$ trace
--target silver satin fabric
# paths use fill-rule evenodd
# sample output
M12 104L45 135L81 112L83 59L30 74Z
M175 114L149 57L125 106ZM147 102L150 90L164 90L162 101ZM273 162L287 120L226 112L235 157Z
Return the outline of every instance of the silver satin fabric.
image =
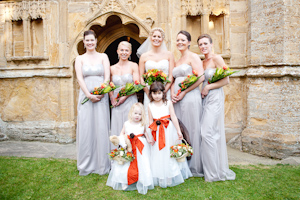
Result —
M200 133L201 129L200 123L201 119L202 103L201 92L200 94L199 86L193 90L187 93L184 98L180 101L174 104L174 107L176 115L183 123L186 127L188 131L190 138L191 144L194 150L194 154L189 161L189 167L193 175L199 177L203 177L203 170L202 166L200 149L201 143L201 137ZM175 79L174 86L174 93L178 94L177 93L180 87L177 85L181 82L189 75L192 75L192 67L186 63L181 65L174 68L172 74Z
M201 135L202 139L201 146L201 154L203 166L205 180L210 182L215 181L235 180L235 173L229 169L228 162L226 142L225 134L224 121L224 94L222 86L221 88L210 90L207 96L203 100L203 112L201 120ZM205 69L205 80L203 86L204 87L208 84L208 80L214 74L216 69Z
M130 109L133 104L138 102L136 94L134 94L126 99L124 103L114 108L112 108L111 127L111 135L120 135L120 133L123 127L124 123L124 122L128 120L128 114ZM133 80L132 74L126 74L119 76L120 75L115 75L112 77L114 84L120 86L120 87L115 90L114 91L114 97L116 98L120 90L124 87L126 83L130 83L134 81ZM116 148L112 143L111 145L111 149L112 149Z
M96 173L102 175L108 173L110 169L110 162L107 154L110 152L109 129L110 120L108 96L107 93L98 103L93 103L89 101L82 105L81 102L86 96L80 88L77 110L78 108L77 127L76 133L77 153L77 167L79 171L79 175L87 175L91 173ZM99 64L94 66L83 65L82 70L83 75L85 83L87 88L90 92L94 90L94 87L99 87L104 80L104 68L102 64Z

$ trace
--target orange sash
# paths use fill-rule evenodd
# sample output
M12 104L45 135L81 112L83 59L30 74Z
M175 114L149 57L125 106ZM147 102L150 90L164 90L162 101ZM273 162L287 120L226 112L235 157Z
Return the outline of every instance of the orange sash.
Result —
M167 128L169 124L169 122L168 118L170 118L170 115L168 115L163 117L162 117L158 119L152 119L154 120L152 124L148 127L151 129L152 129L152 135L155 141L156 141L156 136L157 126L160 125L159 129L159 150L163 149L165 146L165 132L164 127ZM160 121L160 124L159 123Z
M128 185L130 185L138 181L139 176L138 173L137 156L137 147L139 151L142 155L142 151L144 147L144 144L140 141L138 137L140 137L144 135L145 134L138 134L140 135L135 135L135 137L134 138L130 138L129 134L128 137L130 140L132 147L132 151L135 157L135 159L131 162L129 167L128 170L127 178L128 180Z

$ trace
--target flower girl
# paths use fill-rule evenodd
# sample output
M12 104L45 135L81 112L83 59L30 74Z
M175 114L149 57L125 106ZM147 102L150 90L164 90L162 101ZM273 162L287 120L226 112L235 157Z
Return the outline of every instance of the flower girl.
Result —
M170 158L170 147L173 145L180 144L183 138L176 115L175 114L172 102L166 99L166 95L164 92L165 89L163 84L160 82L154 82L150 88L150 102L151 102L148 106L149 124L150 124L149 128L152 129L152 135L155 141L154 145L152 147L151 152L151 156L150 160L152 173L154 184L164 188L170 186L174 186L183 183L185 178L186 179L192 176L191 172L186 161L178 163L175 158Z
M154 189L153 180L149 162L150 154L150 149L148 143L150 143L148 136L145 132L146 128L145 127L145 111L143 105L140 103L135 103L131 108L128 115L129 120L124 123L123 128L120 134L121 135L129 138L132 146L132 151L135 158L132 162L128 162L122 165L118 164L118 162L114 161L106 184L116 190L135 190L137 189L139 193L143 194L147 193L148 189Z

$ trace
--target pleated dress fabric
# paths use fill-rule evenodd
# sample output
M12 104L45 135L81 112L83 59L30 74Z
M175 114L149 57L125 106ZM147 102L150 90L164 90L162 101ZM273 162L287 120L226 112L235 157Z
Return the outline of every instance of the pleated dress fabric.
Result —
M82 105L81 103L85 96L82 90L80 89L77 108L78 112L77 121L76 140L77 146L77 166L80 175L87 175L91 173L94 173L102 175L108 173L110 169L110 161L107 155L110 151L109 130L110 120L108 96L106 93L100 102L92 103L89 99L89 101ZM104 68L102 64L99 64L94 66L84 65L82 67L82 72L88 91L93 91L95 87L99 87L104 80Z
M203 168L205 180L209 182L217 181L234 180L235 178L235 173L229 169L228 162L226 142L225 134L224 121L224 94L222 86L221 88L210 90L207 96L203 100L203 109L201 121L201 135L202 139L201 144L201 156L203 164ZM208 80L212 77L216 69L210 69L205 69L205 80L203 86L204 87L208 84Z
M200 134L201 130L200 121L201 123L202 105L202 100L200 90L198 86L195 89L187 93L182 100L174 104L174 108L177 118L180 119L187 129L190 137L191 145L194 149L194 153L189 161L188 161L190 169L193 175L197 177L203 177L203 169L201 159L200 147L201 143L201 136ZM180 89L179 85L188 75L192 75L192 70L193 70L191 66L187 64L183 64L174 68L172 74L175 79L174 86L174 92L176 93Z

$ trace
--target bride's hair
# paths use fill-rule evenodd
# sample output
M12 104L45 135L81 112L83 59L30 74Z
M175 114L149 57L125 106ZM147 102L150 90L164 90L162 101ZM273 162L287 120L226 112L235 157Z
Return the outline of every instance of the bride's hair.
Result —
M151 84L149 93L150 95L149 94L150 98L149 97L150 101L150 102L154 101L153 96L152 98L152 93L155 92L161 91L163 94L163 95L162 99L165 104L166 104L167 100L166 97L166 93L164 92L165 88L163 84L164 83L158 82L160 81L156 81Z
M131 123L132 121L132 117L134 110L135 107L141 108L140 109L142 113L141 121L141 125L144 126L146 125L146 119L145 110L143 104L142 104L138 102L138 103L133 104L130 109L128 115L128 119Z
M119 49L121 45L123 45L127 47L127 49L128 47L131 52L132 50L132 46L129 42L125 41L121 41L119 44L117 49Z
M165 34L162 28L156 27L154 28L150 31L149 36L152 36L155 31L159 31L161 33L163 40L165 38Z

